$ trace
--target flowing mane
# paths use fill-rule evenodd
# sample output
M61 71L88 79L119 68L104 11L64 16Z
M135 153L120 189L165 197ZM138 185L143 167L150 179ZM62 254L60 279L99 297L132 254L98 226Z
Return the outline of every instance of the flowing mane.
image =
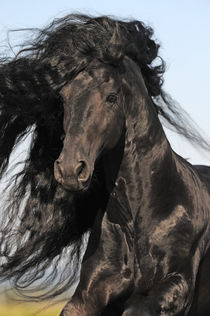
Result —
M39 30L34 41L21 48L19 52L15 58L2 58L0 65L0 172L1 178L7 173L10 156L17 145L22 143L27 135L32 134L32 138L28 154L23 164L23 169L13 176L13 182L7 189L8 203L1 205L0 254L1 258L0 277L2 281L10 279L14 287L20 292L25 295L31 296L31 291L27 292L27 286L35 284L40 291L40 285L42 292L37 294L38 299L44 299L59 295L67 290L75 281L77 277L76 268L80 260L84 234L89 231L97 214L94 208L84 213L85 207L92 195L85 195L84 200L79 202L73 193L67 192L54 178L53 170L55 161L60 154L63 144L62 140L63 128L63 101L59 91L95 59L114 66L118 61L118 55L119 49L140 67L146 87L158 114L163 117L170 126L189 140L209 150L209 144L191 126L186 116L165 93L162 88L165 69L164 61L158 56L159 44L153 39L153 30L142 22L136 21L123 21L108 17L92 17L84 15L69 15L63 18L53 21L47 28ZM116 52L115 56L109 53L109 44L116 27L120 34L120 42L115 45Z

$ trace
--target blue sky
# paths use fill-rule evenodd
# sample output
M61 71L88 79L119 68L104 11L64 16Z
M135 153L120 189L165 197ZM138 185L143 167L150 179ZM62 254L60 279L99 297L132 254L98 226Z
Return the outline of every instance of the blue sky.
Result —
M0 47L7 37L7 30L28 27L42 27L48 24L53 18L60 17L71 12L79 11L85 13L94 15L109 14L125 18L133 18L141 20L150 25L154 28L156 37L161 43L161 55L167 63L167 71L165 75L165 90L170 93L173 98L177 100L210 139L210 38L209 34L210 26L210 0L129 0L125 1L121 0L107 0L103 1L83 0L43 0L29 1L23 0L13 1L9 0L1 2L0 19ZM186 158L189 158L192 163L197 163L210 164L210 156L201 151L200 149L196 151L182 139L170 132L168 135L173 148L181 155ZM12 36L12 42L17 35L15 32Z

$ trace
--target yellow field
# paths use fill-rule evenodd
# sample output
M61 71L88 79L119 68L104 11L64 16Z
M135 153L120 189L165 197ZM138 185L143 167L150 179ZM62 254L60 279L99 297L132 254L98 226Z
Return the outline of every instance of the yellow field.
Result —
M1 304L0 302L0 316L51 316L58 316L60 313L65 303L59 304L61 303L51 306L50 307L49 303L20 303L15 302L7 303L2 302Z

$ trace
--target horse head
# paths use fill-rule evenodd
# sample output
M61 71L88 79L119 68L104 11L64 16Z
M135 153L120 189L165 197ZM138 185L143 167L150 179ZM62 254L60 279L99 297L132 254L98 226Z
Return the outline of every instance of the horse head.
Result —
M115 147L121 135L124 123L123 103L124 99L122 92L121 81L119 74L119 69L115 66L104 64L100 62L94 62L81 72L68 84L62 89L61 94L64 102L64 127L65 135L63 147L59 157L55 162L54 169L55 178L65 188L72 191L83 191L87 190L90 184L96 161L104 152Z

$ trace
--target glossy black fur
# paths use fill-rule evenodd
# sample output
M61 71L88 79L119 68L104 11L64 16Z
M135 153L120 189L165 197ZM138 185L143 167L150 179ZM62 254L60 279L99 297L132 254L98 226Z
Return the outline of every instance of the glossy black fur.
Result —
M80 281L75 293L62 312L63 316L121 315L125 316L168 315L210 315L209 297L210 289L209 255L210 167L193 166L173 152L163 130L158 115L162 116L169 124L191 141L209 149L208 143L192 129L182 113L162 90L164 63L154 66L153 62L158 55L159 46L152 38L153 30L138 21L124 22L105 17L93 18L86 16L71 15L53 23L39 34L30 48L23 49L14 60L2 59L0 71L0 147L1 175L5 173L11 152L31 130L33 136L29 153L22 171L14 176L8 204L3 211L0 236L2 261L0 276L2 280L10 278L17 290L31 298L30 285L37 285L39 299L54 297L66 291L75 281L85 232L91 232L81 266ZM58 266L63 259L65 264Z

